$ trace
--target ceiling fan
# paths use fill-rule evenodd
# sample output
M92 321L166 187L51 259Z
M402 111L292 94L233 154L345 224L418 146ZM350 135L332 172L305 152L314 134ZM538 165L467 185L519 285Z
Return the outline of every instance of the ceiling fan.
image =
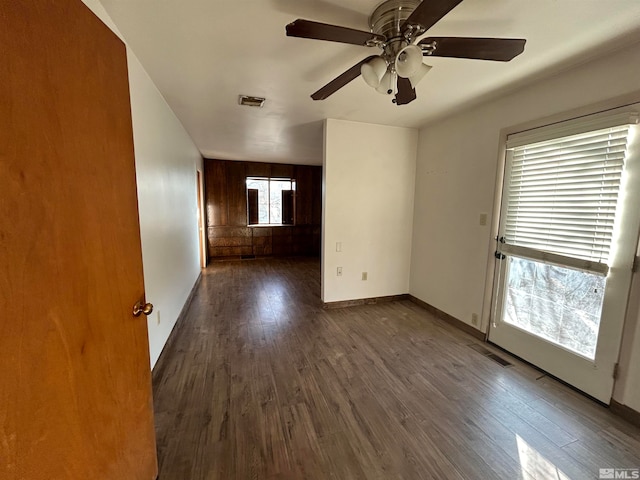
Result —
M362 74L367 84L381 93L389 95L395 93L392 102L398 105L408 104L416 99L415 87L432 67L422 62L423 56L450 57L507 62L511 60L524 51L525 39L450 37L427 37L414 44L417 39L463 0L386 0L375 8L369 19L370 32L306 20L298 19L286 26L287 36L331 41L380 48L383 53L365 58L311 95L314 100L323 100Z

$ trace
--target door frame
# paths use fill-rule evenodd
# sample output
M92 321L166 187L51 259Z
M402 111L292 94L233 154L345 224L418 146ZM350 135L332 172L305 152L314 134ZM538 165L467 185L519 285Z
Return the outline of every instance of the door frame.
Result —
M206 268L208 262L206 244L207 246L206 237L206 219L203 200L204 198L204 188L203 175L200 169L196 169L196 188L197 210L197 224L199 244L199 256L200 268L202 269Z

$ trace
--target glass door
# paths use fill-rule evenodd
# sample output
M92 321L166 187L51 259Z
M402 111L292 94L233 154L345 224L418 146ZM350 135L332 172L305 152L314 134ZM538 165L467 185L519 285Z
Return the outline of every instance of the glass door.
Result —
M634 117L627 113L565 125L558 125L509 137L502 200L492 318L489 340L605 403L610 401L624 320L640 221L640 187Z

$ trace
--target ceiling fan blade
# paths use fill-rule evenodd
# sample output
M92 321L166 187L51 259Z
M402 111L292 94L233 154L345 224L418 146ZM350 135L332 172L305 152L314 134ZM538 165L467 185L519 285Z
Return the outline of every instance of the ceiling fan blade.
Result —
M526 41L525 39L483 38L441 37L428 37L420 41L418 45L432 45L436 48L430 49L431 48L423 49L423 54L429 56L450 57L474 59L501 61L506 62L511 60L523 52Z
M384 36L372 33L334 25L326 24L302 19L298 19L286 26L286 30L287 36L323 40L365 46L374 46L387 40Z
M397 105L403 105L407 104L411 102L417 98L415 90L412 86L410 81L408 78L398 77L397 80L397 92L395 97Z
M430 28L455 7L463 0L423 0L405 21L401 29L403 33L408 25L421 25L426 31Z
M340 75L310 96L314 100L323 100L327 98L338 90L343 87L356 78L361 75L361 66L365 63L376 57L375 54L374 56L370 56L364 59Z

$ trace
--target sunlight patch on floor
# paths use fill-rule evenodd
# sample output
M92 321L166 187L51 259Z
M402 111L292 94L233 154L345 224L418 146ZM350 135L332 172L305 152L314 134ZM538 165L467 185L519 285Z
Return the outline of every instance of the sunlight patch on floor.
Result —
M518 435L516 435L517 445L521 469L524 478L530 478L550 480L571 480L568 476L542 455Z

